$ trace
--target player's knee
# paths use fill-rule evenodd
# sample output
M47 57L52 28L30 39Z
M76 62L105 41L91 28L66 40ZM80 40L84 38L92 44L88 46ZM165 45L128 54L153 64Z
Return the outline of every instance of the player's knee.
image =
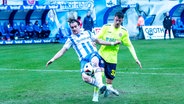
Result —
M99 65L99 61L98 57L94 56L91 60L91 64L92 63L94 67L99 67L98 63Z

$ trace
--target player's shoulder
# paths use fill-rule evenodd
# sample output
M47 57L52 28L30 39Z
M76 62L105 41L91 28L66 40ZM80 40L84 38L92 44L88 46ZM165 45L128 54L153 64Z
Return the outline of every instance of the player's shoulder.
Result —
M82 30L81 35L89 36L92 36L94 33L88 30L84 31L83 32Z
M106 30L107 29L111 28L112 25L110 24L105 24L105 26L104 24L102 28Z
M127 31L127 29L123 26L121 26L121 28L123 31Z
M87 31L81 31L80 34L82 35L87 34Z
M81 31L81 34L85 35L86 34L91 34L91 31L87 30L83 31Z
M71 40L75 37L74 34L70 34L72 35L68 36L67 40Z

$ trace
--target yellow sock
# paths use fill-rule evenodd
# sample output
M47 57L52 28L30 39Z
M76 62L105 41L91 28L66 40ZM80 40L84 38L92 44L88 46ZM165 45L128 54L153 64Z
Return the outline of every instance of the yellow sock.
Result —
M102 71L102 77L104 77L104 73Z
M98 93L99 89L98 87L94 87L94 93Z
M112 84L108 84L106 83L107 88L108 87L112 87Z

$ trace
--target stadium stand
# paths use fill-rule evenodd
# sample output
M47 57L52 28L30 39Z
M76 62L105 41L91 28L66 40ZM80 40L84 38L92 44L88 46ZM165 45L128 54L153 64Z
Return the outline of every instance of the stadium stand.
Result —
M20 22L19 26L20 30L20 35L22 39L28 39L28 37L26 33L25 34L26 30L26 26L24 22Z
M3 26L0 22L0 36L1 40L5 40L6 34Z
M173 24L173 29L172 27L175 37L179 37L180 34L184 33L184 24L179 17L177 20L176 18L176 21L174 25Z
M56 9L59 7L58 4L40 5L38 3L34 5L27 5L23 3L23 5L0 5L0 14L4 16L0 16L0 20L1 24L0 29L1 34L0 37L0 44L16 44L39 43L48 43L55 42L55 40L53 37L46 38L40 38L34 39L34 34L31 34L29 39L26 29L26 22L27 23L32 22L36 20L40 20L38 21L43 25L46 20L48 12L52 9ZM7 26L8 23L10 23L10 26ZM29 29L27 28L28 30L32 30L29 28ZM47 36L48 37L48 35L49 31L47 34Z
M60 43L64 43L67 39L70 34L71 34L69 29L63 28L59 28L58 34L56 36L56 40Z

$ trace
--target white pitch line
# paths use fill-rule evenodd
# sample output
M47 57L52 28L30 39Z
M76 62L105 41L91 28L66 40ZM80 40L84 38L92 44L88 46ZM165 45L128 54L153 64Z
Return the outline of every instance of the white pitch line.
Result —
M42 69L44 70L38 69L12 69L4 68L0 68L0 71L24 71L39 72L67 72L72 73L70 72L75 73L77 73L75 72L80 73L80 70L50 70ZM138 72L123 72L117 71L116 73L130 74L139 75L158 75L173 76L184 76L184 73L161 73L163 72L160 73L156 73L152 72L148 73L150 72L147 73L143 72L136 71ZM136 68L127 68L130 69L138 69ZM148 68L151 69L155 69L155 68ZM165 69L170 69L168 68L162 68ZM156 68L156 70L157 69L159 68ZM119 70L121 70L120 68Z
M180 67L168 68L145 68L144 66L143 70L158 70L171 69L184 69L184 67ZM141 69L139 68L121 68L124 69ZM121 70L121 69L120 68L120 70Z
M184 72L183 74L181 73L150 73L136 72L116 72L119 73L129 74L140 75L159 75L172 76L184 76Z
M41 70L43 69L12 69L4 68L0 68L0 71L29 71L42 72L80 72L80 70L56 70L48 69L50 70L45 69Z

